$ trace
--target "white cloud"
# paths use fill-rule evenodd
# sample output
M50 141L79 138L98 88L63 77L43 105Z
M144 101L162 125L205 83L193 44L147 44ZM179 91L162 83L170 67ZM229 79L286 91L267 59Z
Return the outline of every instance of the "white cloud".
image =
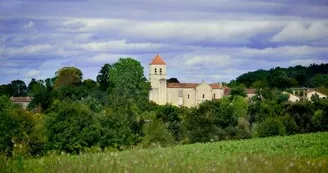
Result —
M41 72L38 70L32 69L34 70L29 70L25 75L26 78L35 78L39 76Z
M307 29L302 23L298 22L291 22L293 23L288 24L283 30L276 35L272 37L271 41L276 42L297 42L295 43L314 41L327 38L328 36L328 26L326 22L316 22L312 23Z
M21 47L14 47L2 48L1 52L0 50L0 55L10 55L27 54L43 53L52 50L52 46L48 44L41 44L37 45L29 45Z
M185 62L186 65L192 66L196 65L213 66L220 66L218 67L227 66L232 64L236 64L241 62L243 61L238 59L234 59L229 55L216 55L206 56L198 55L200 56L195 56L191 58L188 58Z
M30 28L34 26L34 22L33 21L29 21L28 24L26 24L22 27L26 29L29 28Z

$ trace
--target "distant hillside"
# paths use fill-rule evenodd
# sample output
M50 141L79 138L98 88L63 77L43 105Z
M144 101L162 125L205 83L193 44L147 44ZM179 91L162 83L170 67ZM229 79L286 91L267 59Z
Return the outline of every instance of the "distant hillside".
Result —
M293 67L283 68L279 67L273 68L269 70L265 70L261 69L256 71L243 74L232 81L228 84L230 87L242 84L249 88L262 88L266 87L273 88L278 88L301 87L322 87L320 86L328 87L328 63L324 64L312 64L307 67L298 65Z

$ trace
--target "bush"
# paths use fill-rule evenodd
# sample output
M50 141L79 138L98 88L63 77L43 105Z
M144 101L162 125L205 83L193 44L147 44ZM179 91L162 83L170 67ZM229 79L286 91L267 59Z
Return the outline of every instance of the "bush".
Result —
M106 109L105 113L101 113L99 117L99 121L101 126L101 135L99 143L100 147L103 149L107 147L115 148L120 150L126 147L129 147L136 144L140 142L141 138L142 125L143 121L140 120L134 111L130 110L126 111L122 111L116 110L114 111L110 109Z
M280 121L281 121L285 128L287 136L288 135L292 135L297 133L299 128L298 127L294 119L288 114L284 115L286 116L280 117Z
M55 104L53 108L53 112L46 115L46 120L45 124L47 131L47 135L49 143L49 147L56 150L63 151L71 153L79 153L85 147L90 147L98 142L100 135L100 127L96 119L95 114L91 111L87 105L81 103L64 101Z
M274 118L268 118L259 124L258 125L256 129L258 137L265 137L281 135L285 135L286 133L286 131L284 125L278 119Z
M143 138L142 144L147 147L156 144L156 145L165 146L163 147L173 145L175 142L174 136L173 135L168 129L162 121L154 119L148 123L147 122L144 126L144 132L145 136Z

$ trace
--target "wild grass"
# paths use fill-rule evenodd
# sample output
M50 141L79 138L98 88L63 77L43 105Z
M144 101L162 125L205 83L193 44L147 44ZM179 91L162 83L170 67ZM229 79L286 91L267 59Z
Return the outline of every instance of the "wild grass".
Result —
M1 172L138 172L136 173L153 172L157 173L166 172L263 172L328 172L328 132L318 133L297 135L285 137L275 137L233 141L227 141L212 143L196 144L164 148L142 149L134 149L129 151L92 154L49 156L34 159L18 158L0 162L0 168Z

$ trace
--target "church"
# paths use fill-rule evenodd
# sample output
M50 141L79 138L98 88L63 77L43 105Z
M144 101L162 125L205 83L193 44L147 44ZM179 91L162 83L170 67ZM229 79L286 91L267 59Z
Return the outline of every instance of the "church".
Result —
M177 106L194 107L206 100L220 99L224 96L225 92L225 88L219 83L209 84L204 81L200 83L167 83L167 71L166 64L160 55L156 55L149 65L149 79L151 87L149 94L149 100L154 102L160 105L171 104Z

